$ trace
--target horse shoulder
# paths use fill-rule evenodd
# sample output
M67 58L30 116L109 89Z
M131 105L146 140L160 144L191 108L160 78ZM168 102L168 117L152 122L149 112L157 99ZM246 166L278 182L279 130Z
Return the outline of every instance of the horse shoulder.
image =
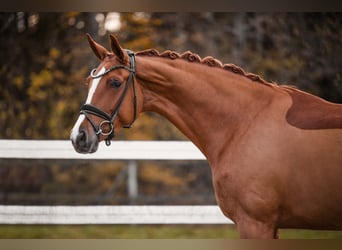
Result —
M291 97L292 104L287 113L286 118L287 122L291 125L301 129L342 129L342 104L337 104L326 101L316 96L298 90L290 87L286 87L285 89Z

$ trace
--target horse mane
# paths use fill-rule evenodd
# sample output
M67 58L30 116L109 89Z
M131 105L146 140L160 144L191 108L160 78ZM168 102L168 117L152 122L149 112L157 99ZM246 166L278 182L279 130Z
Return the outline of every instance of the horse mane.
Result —
M168 58L174 60L179 58L191 62L195 62L207 65L211 67L214 67L221 68L248 78L253 81L268 85L273 85L266 81L258 75L251 73L246 72L240 67L233 64L222 64L222 62L210 56L206 57L202 59L199 55L191 52L192 51L187 51L182 54L180 54L174 51L167 50L161 53L155 49L150 49L142 51L136 53L136 55L147 56L154 56Z

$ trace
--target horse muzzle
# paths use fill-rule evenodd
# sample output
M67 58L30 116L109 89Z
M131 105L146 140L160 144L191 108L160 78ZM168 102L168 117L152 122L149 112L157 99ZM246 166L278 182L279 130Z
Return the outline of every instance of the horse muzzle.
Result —
M71 138L72 144L75 150L79 153L85 153L83 154L89 153L93 153L97 151L99 142L98 138L95 133L91 132L90 133L85 130L80 128L78 132L73 131L71 134Z

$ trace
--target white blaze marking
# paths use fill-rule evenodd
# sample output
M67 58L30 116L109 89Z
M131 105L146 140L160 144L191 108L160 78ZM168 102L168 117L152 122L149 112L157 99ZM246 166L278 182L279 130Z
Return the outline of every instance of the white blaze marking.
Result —
M92 85L88 93L88 98L87 96L86 104L90 104L94 94L100 81L102 77L98 77L100 78L93 79ZM98 75L103 73L105 72L105 68L103 67L98 73Z
M92 100L93 96L102 77L98 77L100 78L93 79L92 85L88 93L87 99L86 100L86 104L90 104ZM79 128L83 121L85 117L85 115L81 114L75 124L72 130L71 134L71 138L74 142L76 140L77 136L79 133ZM98 75L104 73L106 69L103 67L98 73Z

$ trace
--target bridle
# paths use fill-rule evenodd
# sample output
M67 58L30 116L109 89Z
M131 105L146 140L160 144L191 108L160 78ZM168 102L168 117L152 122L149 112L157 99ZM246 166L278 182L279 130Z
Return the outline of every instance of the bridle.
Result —
M127 49L126 51L130 59L130 67L123 65L117 65L110 68L103 73L98 75L94 74L97 69L93 69L90 74L90 77L93 79L99 78L117 69L125 69L129 71L129 75L126 83L125 88L112 114L109 114L91 104L84 104L80 110L80 114L84 114L92 126L98 138L101 136L99 135L107 136L105 140L106 145L108 146L111 144L111 140L115 135L114 126L114 122L118 114L122 104L127 94L129 87L132 82L133 94L133 105L134 109L133 114L133 119L131 123L123 126L125 128L131 128L133 123L136 119L137 106L136 97L136 93L134 81L135 71L135 53ZM97 116L104 119L97 127L94 122L89 115L91 114ZM110 129L106 133L104 130L105 126L109 126Z

